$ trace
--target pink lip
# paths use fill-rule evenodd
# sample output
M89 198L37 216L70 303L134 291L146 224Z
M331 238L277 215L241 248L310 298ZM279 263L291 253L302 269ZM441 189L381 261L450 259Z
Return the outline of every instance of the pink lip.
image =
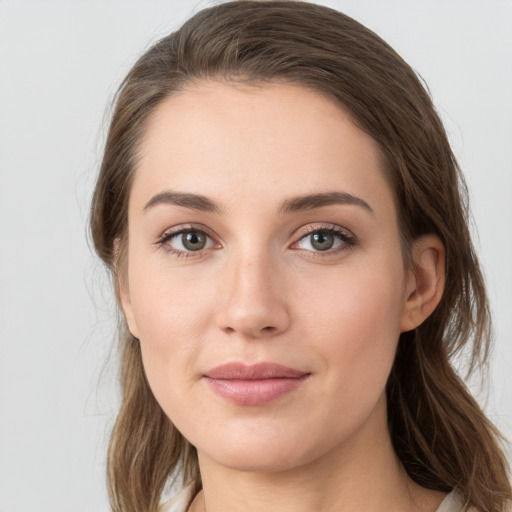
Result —
M240 363L228 363L208 371L204 376L212 391L231 402L240 405L262 405L278 398L298 388L311 374L274 363L261 363L254 365L247 365Z

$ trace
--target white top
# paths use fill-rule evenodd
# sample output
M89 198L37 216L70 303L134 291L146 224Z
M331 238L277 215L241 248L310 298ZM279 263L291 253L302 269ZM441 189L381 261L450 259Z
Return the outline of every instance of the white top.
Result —
M181 491L171 498L162 503L158 509L158 512L186 512L186 508L188 504L190 498L190 494L192 489L192 485L188 483Z
M191 485L186 485L178 494L166 501L159 507L158 512L186 512L186 508L190 498L190 493L192 488ZM462 500L458 494L454 491L448 494L439 507L436 512L464 512L464 505ZM467 511L468 512L474 511L476 509L472 508Z

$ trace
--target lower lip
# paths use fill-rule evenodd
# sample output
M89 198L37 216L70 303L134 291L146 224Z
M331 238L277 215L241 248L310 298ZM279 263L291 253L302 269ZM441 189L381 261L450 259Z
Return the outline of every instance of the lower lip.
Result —
M216 379L206 377L207 383L214 392L223 398L237 405L262 405L277 399L291 392L296 389L307 379L309 375L304 375L300 377L288 378L276 378L257 380L238 380Z

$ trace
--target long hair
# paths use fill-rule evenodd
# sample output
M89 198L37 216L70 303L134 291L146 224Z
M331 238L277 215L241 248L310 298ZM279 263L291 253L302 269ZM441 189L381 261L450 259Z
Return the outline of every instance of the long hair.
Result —
M374 138L382 151L384 168L395 195L405 261L410 263L410 249L414 239L429 232L438 235L446 248L446 284L442 300L432 315L413 331L402 334L387 387L389 428L396 453L411 478L427 488L445 491L457 488L468 504L488 512L502 512L512 495L500 435L465 387L449 360L463 348L470 350L469 371L484 367L490 349L490 319L483 279L469 233L467 190L443 128L429 95L414 72L388 44L352 18L329 8L300 1L240 1L224 3L198 12L179 29L155 44L139 59L123 81L118 92L91 208L91 229L96 251L111 271L117 284L123 277L127 236L127 209L131 183L136 170L139 146L149 117L165 99L194 82L217 80L239 83L288 83L307 87L327 97L350 112L355 123ZM144 373L139 345L123 324L120 328L122 404L111 438L108 457L108 483L114 512L155 512L166 482L172 477L194 482L196 491L201 487L196 452L171 423L153 397Z

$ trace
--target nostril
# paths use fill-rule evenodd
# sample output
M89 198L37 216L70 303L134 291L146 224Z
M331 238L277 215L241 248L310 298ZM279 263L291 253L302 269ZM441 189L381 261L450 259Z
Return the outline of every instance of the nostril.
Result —
M251 335L252 336L256 336L258 331L260 333L274 333L278 330L277 327L273 326L266 326L258 330L257 328ZM227 325L224 329L225 332L230 334L238 332L244 332L246 331L242 328L238 329L234 327L228 326Z

